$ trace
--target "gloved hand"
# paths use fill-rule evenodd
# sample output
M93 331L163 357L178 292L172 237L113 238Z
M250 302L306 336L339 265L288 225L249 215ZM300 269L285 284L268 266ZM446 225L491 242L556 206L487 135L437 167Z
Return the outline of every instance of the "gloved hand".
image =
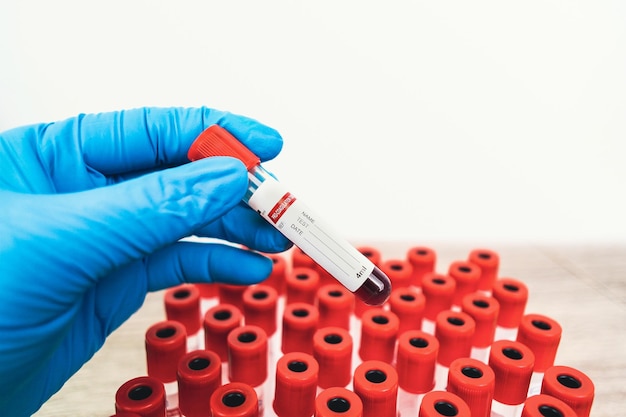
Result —
M83 115L60 122L22 127L0 134L0 364L0 414L10 416L31 415L102 346L107 336L142 305L146 293L188 282L254 283L265 279L271 271L272 261L259 254L227 245L177 241L192 234L215 237L239 243L262 252L278 252L287 249L290 243L241 201L247 186L247 175L244 165L235 159L222 157L187 163L186 151L198 134L212 123L222 125L264 160L276 157L282 146L282 139L276 131L250 119L210 109L160 109L146 108L114 113Z

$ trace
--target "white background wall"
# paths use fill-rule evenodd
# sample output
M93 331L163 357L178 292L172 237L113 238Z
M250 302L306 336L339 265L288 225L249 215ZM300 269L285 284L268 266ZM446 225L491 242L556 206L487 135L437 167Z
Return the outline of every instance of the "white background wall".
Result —
M209 106L252 116L278 129L285 138L284 152L268 165L299 196L351 240L408 240L419 243L468 241L477 244L500 242L626 242L624 183L626 179L626 1L444 1L440 2L319 0L313 1L18 1L0 0L0 130L28 123L59 120L82 112L96 112L143 106Z

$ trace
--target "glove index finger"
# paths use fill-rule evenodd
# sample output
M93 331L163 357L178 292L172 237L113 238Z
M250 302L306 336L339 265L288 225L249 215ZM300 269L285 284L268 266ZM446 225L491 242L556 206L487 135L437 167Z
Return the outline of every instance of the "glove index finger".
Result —
M200 108L141 108L116 112L83 115L75 118L53 124L48 127L46 134L74 134L78 141L85 164L105 175L121 175L138 171L148 172L186 163L188 149L199 134L210 125L218 124L228 130L263 160L271 159L279 153L282 147L282 139L277 131L252 119L227 112L202 107Z

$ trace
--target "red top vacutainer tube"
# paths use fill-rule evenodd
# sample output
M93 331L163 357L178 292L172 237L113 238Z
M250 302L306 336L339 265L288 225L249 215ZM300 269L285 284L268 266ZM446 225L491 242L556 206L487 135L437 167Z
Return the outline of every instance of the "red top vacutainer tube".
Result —
M240 159L247 166L249 181L248 190L243 200L317 263L367 304L382 305L388 298L391 292L391 284L389 278L366 257L346 241L337 237L325 223L285 187L281 184L260 165L260 159L227 131L219 126L213 125L200 134L188 151L188 156L191 161L214 156L228 156Z

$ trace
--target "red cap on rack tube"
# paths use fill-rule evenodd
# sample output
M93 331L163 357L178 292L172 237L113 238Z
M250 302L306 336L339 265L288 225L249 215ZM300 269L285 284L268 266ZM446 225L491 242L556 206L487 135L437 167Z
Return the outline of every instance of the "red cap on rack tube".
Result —
M291 252L291 262L293 268L300 268L300 267L312 269L316 269L317 263L308 255L304 252L298 247L294 246Z
M319 288L317 295L317 304L319 315L319 319L318 328L333 326L341 327L349 331L350 326L350 319L351 315L354 310L355 297L353 293L349 291L341 284L328 284Z
M281 346L281 352L286 353L299 351L309 354L313 353L312 343L314 334L318 328L319 314L316 307L308 303L301 302L286 304L283 316Z
M480 268L478 266L467 261L455 261L450 264L448 271L448 275L452 277L456 282L456 287L453 300L453 305L460 306L463 298L467 294L472 293L478 290L478 285L481 274Z
M475 323L471 316L463 312L458 312L450 310L446 310L439 313L435 325L435 337L439 340L440 344L437 362L444 366L449 367L453 360L462 357L469 357L471 352L473 338L475 330Z
M261 385L267 379L268 367L268 345L267 336L264 330L257 326L249 325L246 325L233 329L229 334L227 339L228 343L228 350L229 380L232 382L241 382L246 383L254 387Z
M491 413L491 408L495 386L495 375L492 369L486 364L478 360L470 358L458 358L452 362L449 368L448 379L446 390L457 395L464 400L470 409L472 417L490 417Z
M396 364L399 387L408 392L416 394L420 394L430 391L434 386L435 367L439 348L439 342L434 336L419 330L410 330L401 334L398 340L398 348Z
M273 405L273 409L278 417L309 417L313 415L315 410L315 400L318 382L319 367L317 362L313 356L300 352L292 352L286 354L279 359L276 365L276 378L275 395Z
M498 317L498 325L505 328L517 328L524 313L528 298L528 288L524 283L518 280L510 278L501 278L496 281L493 287L492 294L495 299L497 299L500 305L500 311Z
M412 283L412 265L407 260L395 259L390 259L383 262L380 267L381 271L387 275L391 281L393 288L404 288L409 287Z
M217 285L216 283L198 283L194 284L198 290L201 298L206 299L213 298L218 296L218 292Z
M444 416L467 417L473 417L469 408L465 401L458 396L452 393L443 391L431 391L425 395L420 406L418 417L440 417Z
M481 292L467 294L463 299L461 305L462 311L466 313L474 319L476 327L472 343L473 347L485 348L491 345L493 341L497 325L497 320L499 312L499 303L495 298L488 296Z
M315 402L316 406L314 417L363 417L363 404L359 396L347 389L342 387L331 387L321 392L317 397Z
M277 330L277 312L278 292L273 287L263 284L258 284L249 287L244 291L243 296L244 323L248 325L255 325L261 327L265 331L268 336L272 336Z
M203 131L196 139L189 148L187 157L190 161L194 161L211 156L226 156L235 157L243 162L246 166L248 170L261 163L259 157L252 153L249 149L226 130L218 125L212 125Z
M351 371L353 344L352 338L348 330L340 327L325 327L317 330L313 337L313 355L318 363L319 369L318 385L322 388L327 388L335 386L340 387L344 387L348 385L352 377Z
M575 411L568 405L564 402L554 397L544 394L540 394L529 397L525 401L521 416L522 417L578 417Z
M501 403L511 405L518 405L524 402L529 389L529 385L533 370L534 362L534 355L528 347L518 342L505 340L501 340L493 343L491 347L488 364L493 369L495 376L495 382L494 399Z
M382 260L382 254L380 250L375 247L371 246L357 246L357 250L372 262L372 263L380 268Z
M242 325L243 321L243 316L240 310L236 306L228 304L218 304L208 310L205 314L203 323L205 340L205 349L215 351L224 363L228 360L228 353L227 338L230 331Z
M262 283L273 287L277 291L279 295L283 295L285 292L285 283L287 271L287 260L284 255L269 253L271 254L263 254L272 260L273 264L272 270L270 276Z
M142 376L130 380L124 383L117 391L115 397L115 409L117 414L126 413L135 413L143 417L163 417L166 412L166 400L164 384L155 378L148 376Z
M409 249L406 256L408 261L412 266L412 275L411 284L420 288L424 277L427 273L431 273L435 271L436 257L436 252L431 248L423 246L414 246Z
M595 388L592 380L584 373L574 368L566 366L552 366L545 371L541 389L541 393L555 397L561 400L571 407L579 417L589 417L594 397Z
M148 375L155 378L164 383L176 381L177 364L179 360L186 352L186 339L187 335L184 327L180 322L165 320L152 325L146 332L145 337L145 343Z
M434 321L440 312L451 308L456 287L456 281L452 278L446 275L435 273L426 273L422 281L422 291L425 297L424 317L429 320Z
M245 285L235 285L219 283L218 286L218 296L220 304L229 304L239 306L242 304L244 291L249 287Z
M408 330L420 330L421 328L425 305L425 298L423 294L417 290L408 287L402 288L394 288L389 299L390 311L394 313L399 319L399 327L398 334L401 334Z
M486 291L491 291L498 276L499 262L500 262L498 253L492 250L486 249L475 249L470 252L468 259L469 262L478 266L481 272L478 287L479 290Z
M522 317L519 327L517 337L517 341L529 347L533 352L535 356L534 372L543 372L548 368L554 365L554 362L561 337L562 329L558 322L546 316L537 314L527 314Z
M376 360L368 360L361 363L355 370L353 382L354 391L360 398L363 404L363 417L396 417L397 409L398 375L394 367L387 363Z
M196 333L200 330L201 326L200 293L199 289L194 284L183 284L166 290L164 297L165 310L167 319L177 321L183 324L188 335L192 335Z
M213 392L221 385L221 360L217 353L207 350L197 350L188 353L182 357L178 363L177 374L179 407L182 413L186 417L210 417L210 410L208 406L208 400Z
M369 309L363 314L361 322L361 341L359 349L359 355L362 361L373 360L378 360L391 363L394 357L396 340L398 334L399 324L398 318L393 312L385 310L381 308Z
M259 402L257 394L253 387L245 383L233 382L221 386L217 388L210 398L210 409L213 417L259 417Z
M286 276L286 303L305 302L313 305L315 302L315 298L319 285L319 275L317 271L311 268L299 267L294 267L291 272Z

